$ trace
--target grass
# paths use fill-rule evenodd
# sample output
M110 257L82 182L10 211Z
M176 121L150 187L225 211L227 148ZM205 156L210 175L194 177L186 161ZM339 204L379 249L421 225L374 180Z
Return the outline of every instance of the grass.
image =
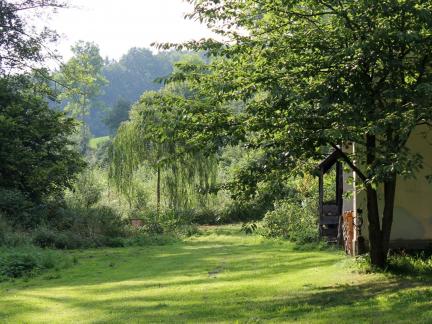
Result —
M109 136L101 136L103 137L91 138L89 142L89 147L94 150L96 150L98 146L108 141L109 140Z
M48 272L41 276L28 281L20 280L0 284L0 323L158 323L210 323L215 322L244 323L273 322L328 323L371 323L402 322L432 323L432 281L390 276L382 274L362 274L352 271L350 259L336 251L301 251L288 242L266 240L257 236L246 236L238 232L238 227L227 226L214 229L210 227L204 228L204 234L171 245L105 249L65 252L78 259L79 263L71 268L57 272Z

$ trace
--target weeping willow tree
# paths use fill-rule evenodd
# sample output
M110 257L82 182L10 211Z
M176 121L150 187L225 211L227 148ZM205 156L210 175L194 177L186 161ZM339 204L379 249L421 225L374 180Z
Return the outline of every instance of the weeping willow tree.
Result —
M157 180L155 189L158 212L161 205L161 191L167 199L166 207L175 210L187 209L197 203L205 203L209 193L216 182L217 160L214 154L208 154L206 150L193 144L186 135L189 124L186 117L189 105L198 103L182 96L168 91L145 93L131 111L129 120L121 125L113 142L111 153L110 177L119 191L129 198L133 197L135 189L133 178L140 167L147 166L155 175Z

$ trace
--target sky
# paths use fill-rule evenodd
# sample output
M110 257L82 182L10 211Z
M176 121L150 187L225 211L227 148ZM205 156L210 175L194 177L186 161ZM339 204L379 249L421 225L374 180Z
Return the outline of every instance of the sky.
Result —
M203 25L196 21L185 20L184 15L192 10L191 5L182 0L69 0L70 8L61 10L50 18L49 25L62 36L57 48L66 60L71 57L70 46L79 40L92 41L99 45L102 57L117 59L127 52L132 47L150 47L152 42L179 42L211 36L211 32Z

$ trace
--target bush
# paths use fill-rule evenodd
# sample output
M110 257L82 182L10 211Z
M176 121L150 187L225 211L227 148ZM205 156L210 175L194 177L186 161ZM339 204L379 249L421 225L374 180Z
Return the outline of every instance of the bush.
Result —
M10 227L7 223L2 214L0 214L0 246L5 244L6 242L6 237L7 233L11 231Z
M115 237L124 236L126 223L119 213L108 207L103 206L89 209L80 209L76 210L76 214L74 220L71 230L90 237L103 236Z
M311 199L306 199L301 202L292 199L288 200L282 200L277 203L274 210L266 213L263 222L264 232L267 237L281 237L299 243L306 243L313 242L318 240L317 220L315 205Z
M62 222L64 206L64 201L62 196L52 196L37 204L31 202L25 194L17 190L11 190L0 188L0 209L1 219L15 230L22 231L27 231L37 227L45 223L49 223L55 225Z
M387 261L387 266L384 270L373 266L370 260L370 256L366 254L356 257L355 262L352 264L355 270L360 273L385 272L398 275L419 276L432 276L432 257L429 250L423 251L419 253L418 251L402 251L399 250L395 251L390 251Z
M62 232L70 232L75 233L83 237L95 238L99 236L120 237L125 235L125 229L126 221L122 218L120 214L111 208L103 206L99 207L87 208L79 208L59 209L60 216L58 218L59 220L56 224L50 223L50 227Z
M124 246L124 238L119 236L110 236L97 234L90 237L84 233L85 234L75 232L70 230L64 231L58 231L45 227L40 227L33 232L33 238L32 243L37 246L44 248L67 249L92 248L101 247L120 247Z
M30 236L28 234L24 232L19 232L11 231L3 234L3 241L0 241L0 246L9 247L15 247L28 246L32 244L32 240Z
M75 233L68 231L59 232L45 227L37 228L33 233L33 244L40 247L45 248L68 249L73 249L87 247L91 247L92 243Z
M39 270L39 266L36 257L33 255L18 253L12 253L1 258L0 259L0 275L5 277L16 278L24 276L29 275L37 270Z
M125 240L124 238L118 237L103 237L101 242L103 246L114 248L119 247L123 247L126 245Z
M221 220L220 212L219 212L214 209L210 208L206 207L208 208L202 208L198 210L191 210L190 213L190 217L192 222L195 223L202 225L213 225L218 224Z
M4 217L0 213L0 246L9 247L14 247L27 245L31 245L31 239L28 234L19 231L13 230Z
M88 209L85 208L77 209L64 210L64 216L60 229L53 227L41 226L32 232L33 242L36 246L61 249L71 249L95 247L107 246L114 247L121 246L120 238L126 236L126 224L119 214L107 207L97 207Z
M179 237L191 236L199 233L198 227L196 225L190 224L190 213L168 211L159 214L155 213L150 213L142 214L139 218L143 220L143 226L139 228L129 226L128 229L127 237L124 241L125 246L136 245L140 246L151 245L163 245L177 242ZM137 218L138 215L133 215Z
M35 275L44 270L56 268L63 268L68 267L71 263L69 259L53 251L46 250L42 250L32 247L25 247L27 248L1 249L0 252L0 279L17 278Z
M432 275L432 256L425 256L423 253L411 255L403 252L402 253L392 254L388 257L388 268L391 272L396 273L412 275Z
M14 190L2 188L0 188L0 212L3 216L2 217L7 223L16 228L18 227L27 228L32 227L38 220L33 218L32 211L34 207L33 203L31 202L25 194L18 190Z
M218 223L225 224L239 222L244 222L260 220L264 217L265 213L271 208L261 201L251 200L253 201L234 201L227 206L220 214L220 216L218 219Z
M76 208L89 208L97 204L100 200L102 196L102 187L96 176L95 172L92 170L85 170L78 178L74 185L72 192L68 192L66 196L67 203L69 207Z
M249 223L243 223L241 227L241 231L247 235L251 235L255 233L257 231L258 227L255 223L251 222L247 222Z
M196 235L200 235L201 233L197 225L193 224L189 224L185 225L181 225L177 227L176 232L176 233L178 236L189 237Z

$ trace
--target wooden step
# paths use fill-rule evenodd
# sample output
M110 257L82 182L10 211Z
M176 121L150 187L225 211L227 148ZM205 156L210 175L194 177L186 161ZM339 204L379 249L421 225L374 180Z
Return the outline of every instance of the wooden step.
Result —
M332 224L334 225L330 225L332 227L328 227L329 225L324 225L320 226L320 234L323 239L327 242L333 244L333 243L337 243L338 229L337 224Z
M339 216L323 216L325 217L321 217L319 221L320 225L335 225L339 224Z

